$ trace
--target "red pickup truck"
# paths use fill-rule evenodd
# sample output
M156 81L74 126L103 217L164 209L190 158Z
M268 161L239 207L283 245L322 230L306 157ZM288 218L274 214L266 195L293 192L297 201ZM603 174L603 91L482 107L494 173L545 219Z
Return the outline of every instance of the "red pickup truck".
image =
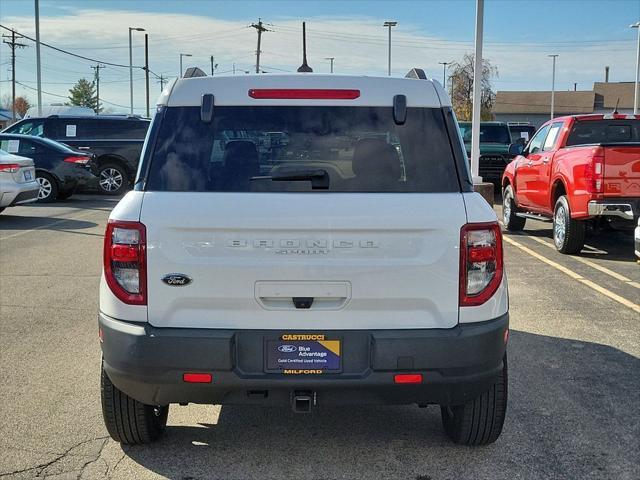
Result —
M584 245L585 233L588 226L600 227L605 224L617 229L633 229L640 215L640 115L597 114L560 117L550 120L539 129L527 145L506 168L502 180L503 202L503 224L508 231L523 230L527 218L553 220L553 240L558 251L569 254L578 253Z

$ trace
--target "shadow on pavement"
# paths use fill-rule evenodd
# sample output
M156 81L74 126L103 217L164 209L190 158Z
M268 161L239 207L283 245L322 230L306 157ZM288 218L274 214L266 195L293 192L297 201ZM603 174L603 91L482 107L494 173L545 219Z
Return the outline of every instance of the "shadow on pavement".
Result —
M75 230L87 229L97 227L98 223L81 220L70 219L54 217L47 217L29 216L22 217L2 214L0 217L0 231L23 230L31 230L35 229L42 230L49 230L71 232Z
M218 418L202 419L204 423L192 426L169 426L163 439L152 446L123 448L127 456L142 466L164 477L185 479L216 478L222 479L281 478L328 479L339 478L395 478L425 480L474 478L638 478L640 473L636 455L640 445L640 359L609 346L513 331L509 350L510 386L509 408L503 434L495 444L480 449L452 445L442 432L438 407L423 409L413 406L324 408L310 415L294 414L287 408L223 407Z

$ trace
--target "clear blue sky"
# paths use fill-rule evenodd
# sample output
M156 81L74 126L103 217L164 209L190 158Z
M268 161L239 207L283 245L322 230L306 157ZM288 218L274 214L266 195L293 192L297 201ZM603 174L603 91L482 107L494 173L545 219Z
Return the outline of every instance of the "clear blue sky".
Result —
M219 72L252 69L254 58L256 32L248 26L260 16L272 31L264 35L263 62L271 71L294 70L299 62L299 22L308 19L311 63L317 72L328 69L324 56L336 56L336 72L351 73L384 74L386 69L386 31L381 25L384 20L395 20L400 23L394 30L394 75L403 75L409 66L424 66L430 75L440 79L442 74L440 61L455 61L473 50L475 4L474 0L370 1L327 0L323 1L176 1L151 0L141 1L41 0L42 40L99 60L128 64L127 26L144 26L150 34L150 69L168 76L176 76L178 52L190 52L194 56L186 61L208 69L209 54L215 54ZM558 53L558 89L572 88L575 81L581 89L590 89L593 82L602 79L605 65L610 65L612 81L632 81L635 67L635 31L628 26L640 19L640 0L487 0L485 8L485 55L498 67L499 77L493 80L495 90L549 89L549 53ZM70 85L83 75L91 78L91 63L43 49L43 72L48 101L63 101ZM33 36L33 0L1 0L0 5L0 23ZM103 94L115 104L126 106L128 70L113 67L103 70ZM17 74L24 85L33 86L35 69L33 46L18 52ZM4 44L0 49L0 96L8 93L9 49ZM141 64L141 34L135 33L135 64ZM141 72L136 70L135 91L143 91ZM136 95L136 108L143 108L143 95ZM34 98L34 92L23 86L20 91Z

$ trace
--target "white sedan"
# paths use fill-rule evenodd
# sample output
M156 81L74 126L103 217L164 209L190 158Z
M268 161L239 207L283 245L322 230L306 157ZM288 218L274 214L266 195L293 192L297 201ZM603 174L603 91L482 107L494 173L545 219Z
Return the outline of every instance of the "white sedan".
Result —
M39 184L36 180L34 163L32 159L11 154L3 150L0 150L0 213L7 207L34 202L38 199Z

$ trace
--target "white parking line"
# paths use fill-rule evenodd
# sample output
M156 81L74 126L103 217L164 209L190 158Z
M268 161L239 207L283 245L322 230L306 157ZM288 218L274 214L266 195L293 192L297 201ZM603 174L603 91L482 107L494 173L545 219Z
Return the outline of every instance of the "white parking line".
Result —
M504 241L520 249L526 253L562 272L592 289L636 312L640 313L640 305L637 304L599 285L594 282L583 277L579 274L549 259L516 241L509 237L504 236Z
M31 232L42 229L46 229L63 223L70 221L78 220L89 216L96 213L96 211L91 211L84 214L69 218L64 218L48 224L39 226L31 229L25 230L12 234L0 237L0 241L8 239L17 237Z
M582 258L583 257L572 256L571 259L578 261L608 275L633 287L640 289L640 285L627 277L609 269L589 260ZM550 248L555 249L555 247L552 242L548 242L538 237L533 236L525 233L525 235L537 242Z

